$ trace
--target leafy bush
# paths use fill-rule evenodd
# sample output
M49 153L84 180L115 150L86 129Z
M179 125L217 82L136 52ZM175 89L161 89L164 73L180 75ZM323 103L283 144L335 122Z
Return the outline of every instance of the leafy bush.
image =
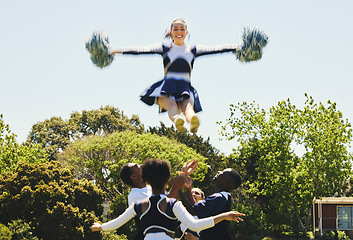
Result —
M123 234L119 235L113 232L105 232L104 231L102 240L128 240L127 236Z
M2 224L0 224L0 239L3 240L11 240L12 236L12 233L10 229L6 226Z
M9 224L9 228L13 234L12 239L13 240L37 240L39 239L35 236L33 236L32 231L30 225L22 220L14 220L10 223Z
M19 145L16 140L16 135L10 131L9 126L3 122L2 118L4 117L0 113L0 174L9 171L14 171L18 166L20 162L39 163L48 162L47 155L44 150L43 151L39 145L29 145L25 146L23 145Z
M99 239L99 233L92 233L89 228L103 212L103 192L96 187L93 183L86 180L79 180L73 177L70 169L64 168L57 162L52 162L41 164L34 164L22 163L13 173L8 172L0 176L0 223L7 224L14 220L21 219L28 223L33 232L33 235L45 240L58 239ZM13 222L12 227L18 230L26 228L25 223L21 228L19 222Z
M331 231L324 235L323 239L332 240L330 239L341 240L350 240L350 239L346 234L344 231L340 231L339 230L335 231Z
M240 203L235 202L232 207L232 209L234 209L239 212L243 213L247 216L243 216L244 222L234 223L236 222L230 222L231 230L232 232L236 233L239 238L244 239L257 239L261 236L261 232L263 234L266 232L264 222L264 214L259 207L254 204L250 205L242 202Z

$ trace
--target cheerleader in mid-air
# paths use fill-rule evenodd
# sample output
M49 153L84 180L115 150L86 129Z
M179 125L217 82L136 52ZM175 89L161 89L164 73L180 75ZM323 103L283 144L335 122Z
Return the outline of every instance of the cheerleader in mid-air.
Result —
M102 37L100 33L95 33L90 41L86 45L87 49L91 52L91 59L98 67L104 67L110 64L116 54L130 54L134 55L143 54L159 54L163 57L164 71L164 78L148 87L140 96L141 100L145 103L151 106L155 103L159 105L159 112L167 111L170 119L175 125L176 129L180 132L185 131L184 121L182 114L185 116L185 120L190 124L190 132L196 134L200 123L196 113L202 111L198 93L195 88L191 85L191 72L196 58L200 56L219 53L229 52L233 52L241 62L245 62L257 60L261 58L262 54L262 48L267 44L268 38L265 34L258 30L254 29L244 29L243 38L243 42L239 44L228 45L224 45L209 47L197 45L192 47L184 41L188 34L187 26L184 20L178 18L173 21L165 36L173 41L169 44L159 44L148 47L129 48L116 50L111 51L107 37ZM96 50L101 47L100 51Z

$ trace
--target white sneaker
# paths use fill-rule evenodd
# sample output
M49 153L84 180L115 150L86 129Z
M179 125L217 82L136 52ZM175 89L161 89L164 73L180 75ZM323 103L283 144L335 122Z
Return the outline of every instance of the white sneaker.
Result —
M184 126L184 121L181 117L177 117L174 122L176 128L178 132L182 132L186 130Z
M194 134L196 134L199 126L200 124L199 120L195 114L191 119L190 124L190 132Z

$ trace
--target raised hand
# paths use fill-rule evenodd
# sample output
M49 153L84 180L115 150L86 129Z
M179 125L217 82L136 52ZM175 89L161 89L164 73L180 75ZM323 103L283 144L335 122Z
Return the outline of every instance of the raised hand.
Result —
M187 182L187 177L184 175L179 175L181 176L177 176L173 178L172 178L171 183L172 189L173 187L176 191L184 187L186 180Z
M198 159L193 159L195 160L191 160L185 163L184 164L182 168L182 171L178 173L181 175L185 175L187 176L189 175L196 170L196 169L198 165Z
M171 188L168 193L168 197L173 198L178 198L178 190L182 189L183 188L187 177L184 175L180 175L175 177L171 180Z

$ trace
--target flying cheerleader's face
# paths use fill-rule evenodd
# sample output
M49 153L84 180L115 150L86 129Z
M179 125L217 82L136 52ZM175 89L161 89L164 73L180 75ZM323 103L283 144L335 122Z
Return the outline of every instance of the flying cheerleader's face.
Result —
M184 43L184 41L188 33L187 28L186 30L186 25L181 23L174 23L170 31L170 35L171 35L174 41L174 44L179 45L183 45Z

